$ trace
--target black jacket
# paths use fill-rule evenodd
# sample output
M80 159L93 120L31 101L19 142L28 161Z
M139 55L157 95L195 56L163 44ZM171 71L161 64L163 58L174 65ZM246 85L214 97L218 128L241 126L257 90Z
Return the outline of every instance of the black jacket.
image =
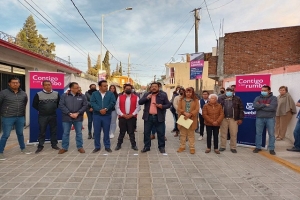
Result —
M166 109L170 108L171 104L169 100L168 99L167 94L163 92L159 92L156 97L156 103L158 104L162 104L162 109L157 108L157 113L158 121L160 122L164 122L165 120L166 113ZM147 99L147 96L152 93L148 92L146 93L145 93L143 97L139 100L139 104L144 106L143 120L147 121L149 116L149 111L150 107L151 99Z
M22 90L20 88L17 93L14 93L10 88L8 89L2 90L0 93L0 112L2 117L14 117L25 116L26 111L26 107L28 100L27 94Z

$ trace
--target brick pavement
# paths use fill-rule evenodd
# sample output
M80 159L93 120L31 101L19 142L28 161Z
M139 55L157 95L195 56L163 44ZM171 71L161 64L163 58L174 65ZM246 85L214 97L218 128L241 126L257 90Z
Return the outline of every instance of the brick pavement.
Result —
M238 148L238 154L232 154L229 150L217 156L214 152L205 155L206 141L196 141L196 154L192 155L188 152L176 153L179 143L178 138L174 138L170 131L172 127L172 117L168 111L167 126L167 138L166 149L167 155L160 154L157 148L157 139L152 144L151 151L144 154L131 150L129 140L125 139L122 149L108 154L102 149L100 153L92 154L93 146L93 140L87 140L87 129L84 130L84 147L87 154L79 154L76 149L73 134L69 151L62 155L58 155L57 151L50 149L50 144L46 145L44 151L38 155L34 154L26 155L21 154L18 147L11 148L5 152L7 160L0 163L0 200L84 200L88 199L123 200L185 200L189 199L202 200L296 200L300 200L300 174L258 154L253 154L249 148ZM138 119L137 143L140 150L143 146L142 120ZM111 141L113 150L117 140L115 136ZM10 144L17 141L13 135L10 139ZM30 146L28 148L35 152L36 147ZM290 157L295 157L295 153L289 153ZM28 129L24 132L28 134Z

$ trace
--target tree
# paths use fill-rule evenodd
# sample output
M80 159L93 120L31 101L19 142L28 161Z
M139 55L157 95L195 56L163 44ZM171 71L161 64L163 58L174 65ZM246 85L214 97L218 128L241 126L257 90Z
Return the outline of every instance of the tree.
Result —
M106 76L106 77L109 81L111 78L111 74L109 73L111 73L110 69L109 56L109 51L106 51L106 52L103 62L102 61L103 70L105 70L107 75Z
M26 20L24 24L23 23L23 27L19 32L16 37L17 39L16 44L24 48L37 53L42 53L43 51L43 55L52 58L56 57L54 56L56 55L52 53L55 51L55 47L56 47L54 43L49 44L48 39L49 38L44 37L40 34L38 34L38 31L36 27L36 24L32 15L30 15Z
M123 73L122 68L122 63L120 61L119 73L121 77Z
M91 59L88 53L88 69L92 68Z

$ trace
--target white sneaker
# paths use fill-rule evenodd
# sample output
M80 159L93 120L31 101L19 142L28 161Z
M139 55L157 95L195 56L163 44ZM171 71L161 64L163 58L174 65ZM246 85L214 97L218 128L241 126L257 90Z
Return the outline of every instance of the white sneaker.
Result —
M114 138L114 134L110 134L110 139Z
M26 149L22 149L21 152L25 154L29 154L28 155L32 153L32 152L28 150L25 148Z
M198 138L198 142L199 141L203 140L203 136L201 136Z
M0 153L0 161L5 161L6 159L3 154L4 153Z

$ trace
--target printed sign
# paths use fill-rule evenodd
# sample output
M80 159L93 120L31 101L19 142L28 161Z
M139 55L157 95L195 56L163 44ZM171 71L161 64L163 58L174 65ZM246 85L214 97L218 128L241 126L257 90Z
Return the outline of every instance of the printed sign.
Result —
M34 71L30 72L30 88L33 89L39 89L43 88L43 84L42 84L44 80L48 80L51 81L53 90L54 89L63 89L64 87L64 74L60 73L52 72L32 72Z
M248 91L246 92L255 91L261 91L262 86L265 85L269 85L270 83L270 74L263 74L261 75L242 75L236 76L236 86L235 91L239 92Z
M193 53L195 54L190 54L190 79L200 79L202 78L204 63L204 53Z

